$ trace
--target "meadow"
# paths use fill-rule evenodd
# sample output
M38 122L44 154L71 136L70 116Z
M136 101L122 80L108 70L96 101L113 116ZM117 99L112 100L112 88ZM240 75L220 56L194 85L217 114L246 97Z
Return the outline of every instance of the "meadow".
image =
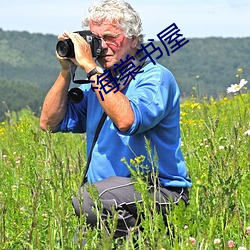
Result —
M181 105L182 148L193 183L193 187L190 191L190 204L186 207L181 205L171 208L167 216L168 226L164 225L162 215L157 214L154 209L154 203L147 195L146 185L142 182L137 188L143 195L145 202L138 208L144 215L139 233L132 233L125 239L113 240L112 233L115 227L115 222L108 221L111 232L110 236L103 228L99 221L99 229L89 229L86 235L87 243L85 249L151 249L155 250L184 249L250 249L250 105L250 94L237 92L215 100L211 98L197 98L193 97L184 101ZM84 215L79 221L75 216L71 202L71 198L79 188L82 180L82 175L86 161L85 154L85 139L83 134L53 134L40 131L38 117L34 116L31 110L25 109L17 113L7 112L5 121L0 123L0 249L12 250L29 249L81 249L77 239L83 236L78 234L76 228L85 224ZM126 164L139 166L143 165L143 157L139 156ZM138 174L133 172L134 178L141 179ZM97 208L102 209L96 197Z

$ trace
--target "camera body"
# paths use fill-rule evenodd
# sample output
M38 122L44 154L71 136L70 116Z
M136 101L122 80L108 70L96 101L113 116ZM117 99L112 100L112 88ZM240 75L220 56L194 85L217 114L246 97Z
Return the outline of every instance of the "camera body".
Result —
M94 35L91 31L87 30L83 30L85 31L79 31L73 32L80 34L87 42L90 46L91 48L92 56L96 58L101 54L102 50L102 43L100 38ZM74 46L73 41L72 43L71 39L64 39L66 40L61 40L57 42L56 49L58 55L62 57L73 58L75 57Z

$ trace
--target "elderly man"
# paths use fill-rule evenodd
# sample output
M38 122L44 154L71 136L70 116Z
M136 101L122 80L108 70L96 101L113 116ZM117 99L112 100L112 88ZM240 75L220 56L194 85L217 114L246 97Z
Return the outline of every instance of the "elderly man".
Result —
M122 158L129 162L137 156L144 155L145 159L143 164L148 167L149 172L157 172L157 208L161 211L166 211L165 207L170 203L176 203L181 200L188 204L188 190L191 186L191 181L188 177L185 163L181 150L180 127L179 120L180 116L179 91L176 81L170 71L156 62L145 58L144 52L138 53L143 40L141 21L139 15L128 3L116 0L106 0L92 5L89 10L89 14L83 22L85 28L89 29L93 34L101 39L102 45L101 55L97 59L99 66L93 58L90 47L84 38L77 33L65 32L59 39L69 39L74 43L75 58L64 58L57 55L58 59L61 64L61 70L57 79L45 98L40 121L41 128L45 130L82 133L86 132L87 138L87 154L89 161L86 181L97 188L103 208L101 217L104 221L108 214L112 220L113 210L119 211L117 227L115 237L125 236L134 227L137 220L137 212L136 203L141 201L141 196L135 189L130 170L121 160ZM79 86L83 93L83 98L79 103L69 102L68 97L68 92L72 76L71 71L75 64L86 73L91 83ZM78 216L85 213L88 224L95 226L97 221L96 215L91 207L95 206L83 182L80 192L83 202L80 202L78 198L73 198L73 205ZM120 81L122 74L117 69L117 65L129 59L127 66L132 60L137 72L125 83ZM115 87L111 83L104 87L108 88L100 94L100 82L105 70L109 70L111 78L117 80L116 91L106 91ZM152 166L146 148L146 139L150 144L152 151L157 153L157 165ZM98 125L103 113L107 115L102 126ZM101 128L99 135L93 144L97 127ZM146 176L150 175L145 169L141 169ZM149 191L153 195L154 189L150 187ZM149 177L148 186L153 185Z

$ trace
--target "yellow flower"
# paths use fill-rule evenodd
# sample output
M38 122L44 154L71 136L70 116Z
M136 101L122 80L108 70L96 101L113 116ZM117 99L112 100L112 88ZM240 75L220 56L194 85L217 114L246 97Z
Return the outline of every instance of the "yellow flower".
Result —
M191 108L194 109L194 108L201 109L201 105L200 107L199 103L193 103L192 105L191 103Z
M135 161L132 159L130 159L130 163L131 165L135 165Z
M136 157L135 160L137 164L140 164L141 162L140 157Z
M241 67L237 69L238 73L242 73L243 71L243 67L242 69Z

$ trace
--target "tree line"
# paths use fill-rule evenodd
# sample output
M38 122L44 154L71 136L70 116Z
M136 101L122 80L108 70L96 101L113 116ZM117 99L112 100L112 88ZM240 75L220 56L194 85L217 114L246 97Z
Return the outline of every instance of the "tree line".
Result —
M43 101L47 91L52 85L57 77L60 67L55 55L55 48L58 38L54 35L13 31L5 31L0 28L0 116L0 120L4 119L6 110L17 111L26 107L31 108L38 116ZM158 61L169 69L174 75L178 83L183 98L187 98L194 94L196 97L209 96L216 98L226 94L226 88L232 84L239 82L239 78L250 79L250 38L228 38L210 37L208 38L190 38L188 43L173 53L168 56L166 52ZM159 41L154 42L155 47L160 47L164 53L164 45ZM242 72L237 70L241 68Z

